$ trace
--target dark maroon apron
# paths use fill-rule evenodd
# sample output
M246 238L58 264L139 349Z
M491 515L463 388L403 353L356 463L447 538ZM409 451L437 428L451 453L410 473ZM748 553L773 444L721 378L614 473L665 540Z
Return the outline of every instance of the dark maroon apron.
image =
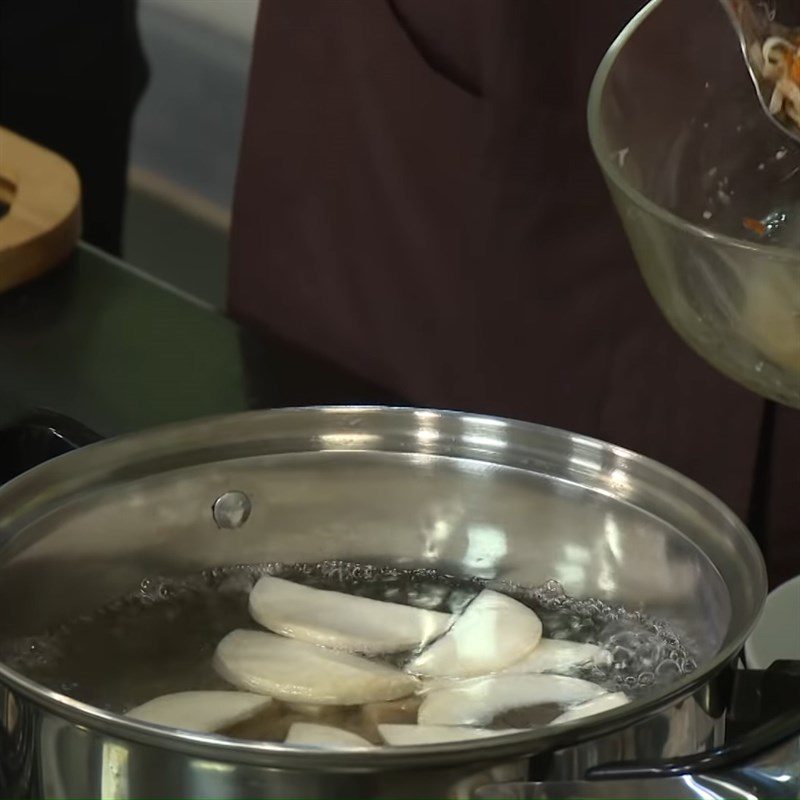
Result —
M708 367L668 328L641 280L589 147L585 109L592 75L613 37L642 4L639 0L263 0L258 26L234 217L230 301L231 312L420 404L505 415L570 429L627 446L664 462L700 481L744 515L749 505L764 402Z

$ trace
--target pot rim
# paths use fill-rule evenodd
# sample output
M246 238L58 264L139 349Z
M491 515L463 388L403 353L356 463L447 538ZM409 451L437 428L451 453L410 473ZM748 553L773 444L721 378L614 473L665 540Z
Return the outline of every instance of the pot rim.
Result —
M648 467L714 507L748 540L763 591L750 621L714 657L655 696L638 699L625 706L570 723L484 739L448 743L398 747L378 746L368 751L317 751L275 743L239 740L217 735L183 731L133 720L74 699L35 682L0 662L0 683L66 721L121 739L208 759L270 767L347 772L361 772L412 765L431 767L438 765L491 760L525 756L611 734L690 696L737 658L760 615L766 596L766 566L754 538L735 514L716 496L689 478L651 458L601 440L549 426L488 415L398 406L358 405L338 405L259 410L212 416L165 425L101 441L47 461L0 487L0 502L32 473L64 459L78 458L83 452L117 448L131 441L160 441L166 434L247 417L253 419L306 414L398 415L403 417L423 413L439 419L471 420L552 437L569 437L572 442L609 452Z

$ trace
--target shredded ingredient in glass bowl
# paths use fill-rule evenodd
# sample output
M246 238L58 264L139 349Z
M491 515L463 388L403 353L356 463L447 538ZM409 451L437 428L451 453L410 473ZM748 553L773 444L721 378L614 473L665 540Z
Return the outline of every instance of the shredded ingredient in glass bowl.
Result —
M771 36L765 40L760 48L754 48L753 56L764 78L775 84L769 107L770 112L775 115L783 113L800 128L800 36L795 36L794 41L778 36Z

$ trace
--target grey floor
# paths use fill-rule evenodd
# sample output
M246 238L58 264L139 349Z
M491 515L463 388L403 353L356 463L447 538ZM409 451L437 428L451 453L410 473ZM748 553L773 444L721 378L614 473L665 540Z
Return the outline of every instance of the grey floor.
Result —
M230 208L243 119L252 42L199 21L180 16L165 5L144 2L139 4L139 28L151 73L150 83L137 111L133 133L131 158L134 165L162 176L224 209Z
M150 84L136 114L131 149L132 171L156 178L146 187L135 181L130 188L125 222L124 257L137 266L217 306L224 305L227 259L227 219L230 213L246 95L251 46L250 39L182 15L165 3L143 2L138 6L140 31L151 72Z

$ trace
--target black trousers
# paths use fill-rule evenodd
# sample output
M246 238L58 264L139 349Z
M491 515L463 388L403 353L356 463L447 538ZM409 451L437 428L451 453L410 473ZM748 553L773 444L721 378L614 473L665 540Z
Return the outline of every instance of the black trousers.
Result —
M136 29L136 0L0 0L0 124L63 155L77 168L82 180L84 221L83 238L109 252L119 255L132 113L147 83L147 68Z

